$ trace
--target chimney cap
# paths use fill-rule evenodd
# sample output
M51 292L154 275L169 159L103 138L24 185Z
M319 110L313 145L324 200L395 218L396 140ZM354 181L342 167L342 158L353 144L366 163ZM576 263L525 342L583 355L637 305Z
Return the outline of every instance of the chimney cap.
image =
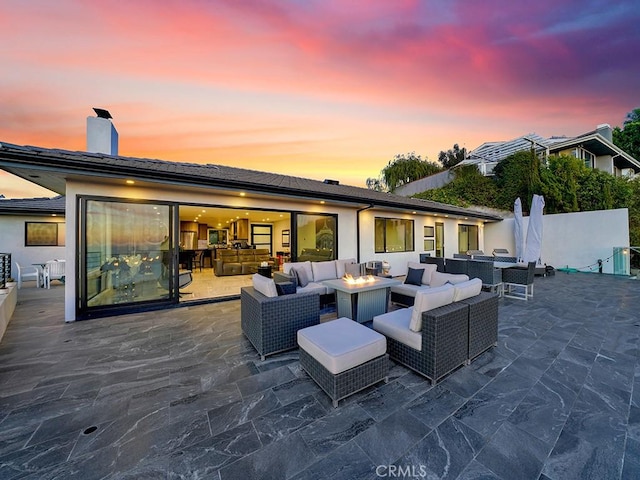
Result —
M94 107L93 109L99 118L111 119L113 118L109 112L108 110Z

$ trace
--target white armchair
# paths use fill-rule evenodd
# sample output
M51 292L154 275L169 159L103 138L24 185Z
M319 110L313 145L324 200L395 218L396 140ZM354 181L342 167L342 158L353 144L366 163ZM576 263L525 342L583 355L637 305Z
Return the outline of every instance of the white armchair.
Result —
M16 261L17 273L18 271L17 280L17 285L19 290L22 286L22 281L36 281L36 287L40 287L40 271L37 267L33 266L22 266Z
M45 266L43 275L44 277L44 284L45 288L49 289L52 280L58 280L64 283L65 279L65 268L66 262L63 260L54 260L52 261L48 261Z

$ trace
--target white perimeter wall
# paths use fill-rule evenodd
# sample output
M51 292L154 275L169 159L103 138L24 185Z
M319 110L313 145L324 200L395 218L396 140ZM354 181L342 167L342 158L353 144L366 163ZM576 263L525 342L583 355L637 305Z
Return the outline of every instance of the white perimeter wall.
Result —
M603 260L603 273L613 273L613 261L610 257L613 253L613 247L629 247L628 209L620 209L547 215L543 215L542 258L543 263L559 268L567 267L580 269L596 263L599 258ZM494 248L507 248L513 256L515 254L514 227L515 220L510 218L497 223L485 224L485 252L491 253ZM526 239L529 217L524 217L523 225Z
M65 221L65 217L39 216L25 216L3 215L0 218L0 253L12 253L12 276L17 279L17 273L16 262L18 262L23 266L30 266L34 263L44 263L49 260L65 258L65 240L66 234ZM58 223L58 242L60 246L49 246L25 247L25 222L51 222Z

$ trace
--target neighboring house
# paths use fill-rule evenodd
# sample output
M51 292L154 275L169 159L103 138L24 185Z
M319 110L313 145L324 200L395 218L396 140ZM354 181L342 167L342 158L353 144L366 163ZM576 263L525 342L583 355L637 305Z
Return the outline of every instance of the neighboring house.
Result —
M9 199L0 199L0 252L12 254L12 276L17 276L16 262L26 266L43 263L56 258L65 258L65 242L66 236L65 213L66 199L61 195L53 198Z
M501 142L488 142L469 152L468 157L456 166L475 164L483 175L492 175L494 167L501 161L513 154L520 151L534 149L544 162L549 155L567 154L582 160L587 168L596 168L616 176L623 176L632 177L640 172L640 161L625 152L613 143L611 126L607 124L602 124L592 131L573 137L556 137L544 138L535 134L528 134L509 141Z
M386 259L396 276L406 273L407 261L417 261L420 252L449 256L470 249L483 249L484 223L499 222L502 218L492 214L340 184L331 180L322 181L218 165L206 165L124 157L107 153L75 152L0 143L0 168L66 197L66 226L73 234L66 238L66 260L65 321L129 312L136 309L171 307L186 300L179 296L179 265L182 259L181 245L186 250L207 247L207 239L228 235L230 240L268 248L273 255L283 255L294 260L315 252L331 258L353 258L360 262ZM125 280L135 274L136 285Z

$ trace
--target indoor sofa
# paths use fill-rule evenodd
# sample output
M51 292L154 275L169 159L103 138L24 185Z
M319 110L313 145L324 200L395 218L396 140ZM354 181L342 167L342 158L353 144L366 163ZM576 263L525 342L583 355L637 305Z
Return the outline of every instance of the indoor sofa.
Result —
M270 255L268 249L229 249L227 250L218 250L216 254L217 258L214 262L214 272L216 276L236 275L245 274L252 274L256 273L258 268L263 262L267 262L269 266L275 266L275 260Z

